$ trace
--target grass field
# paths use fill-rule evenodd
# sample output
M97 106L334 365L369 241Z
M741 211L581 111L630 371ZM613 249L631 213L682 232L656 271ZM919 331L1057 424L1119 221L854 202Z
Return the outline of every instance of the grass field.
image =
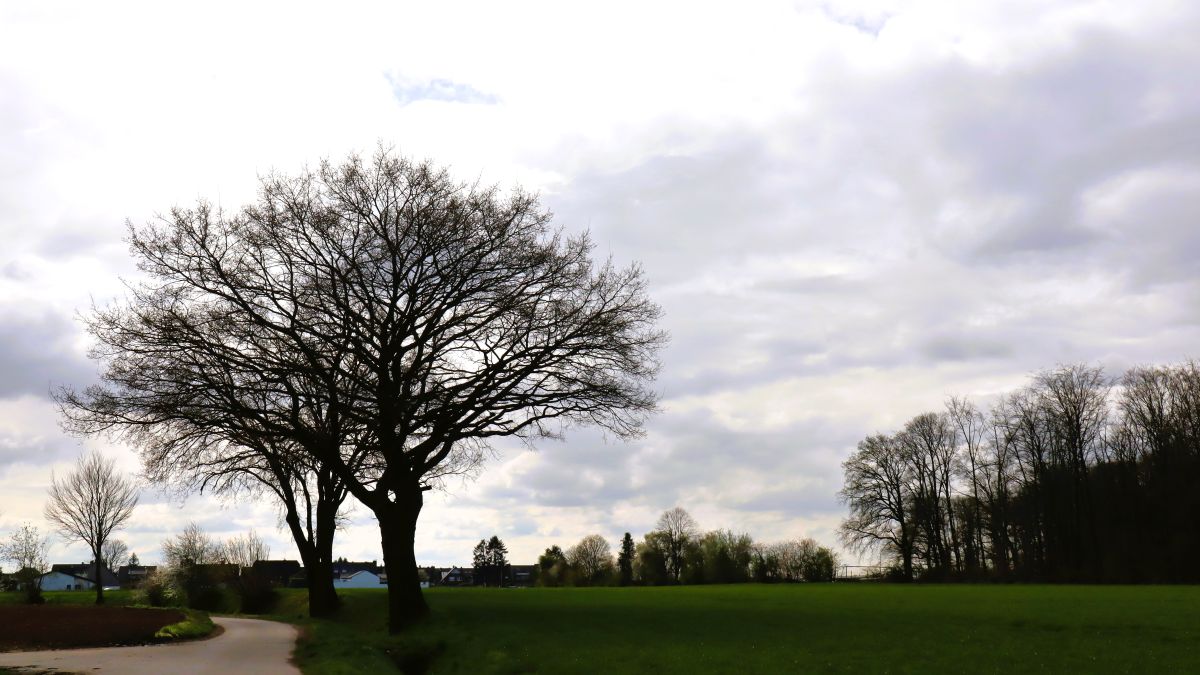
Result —
M396 672L395 663L408 663L408 670L438 673L706 673L853 672L900 673L964 672L1131 673L1200 672L1200 587L1134 586L917 585L818 584L573 589L437 589L427 593L434 620L395 639L385 636L385 592L372 590L343 592L345 605L337 621L302 621L309 633L296 652L305 673ZM288 591L279 612L296 621L303 609L304 595Z

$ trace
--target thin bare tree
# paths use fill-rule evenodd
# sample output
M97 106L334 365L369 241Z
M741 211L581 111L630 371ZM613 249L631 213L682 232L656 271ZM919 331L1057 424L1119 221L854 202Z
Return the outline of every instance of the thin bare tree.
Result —
M112 571L116 572L118 568L127 564L130 557L130 553L127 546L123 541L114 539L107 540L102 548L102 558L106 567Z
M228 562L237 565L241 569L253 567L255 562L270 559L270 547L252 530L243 535L233 537L224 542L222 551L224 559Z
M17 567L13 575L21 586L27 602L39 605L43 600L41 593L42 574L49 568L48 557L49 539L42 535L36 526L25 524L13 532L9 540L0 544L0 559L10 561Z
M104 547L111 535L129 519L138 501L137 489L134 483L117 472L114 461L96 452L79 457L74 469L61 479L53 476L45 514L46 518L57 526L61 535L70 540L76 540L88 546L92 552L96 604L103 604L103 582L102 578Z

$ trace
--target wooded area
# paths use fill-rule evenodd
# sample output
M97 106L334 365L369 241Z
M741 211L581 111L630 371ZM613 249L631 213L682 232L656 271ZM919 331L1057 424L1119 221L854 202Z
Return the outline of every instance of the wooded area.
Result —
M851 512L840 529L844 541L855 548L880 550L896 562L895 576L905 579L1001 578L1065 582L1198 582L1200 494L1194 488L1200 475L1200 366L1191 361L1176 366L1134 367L1115 380L1098 367L1070 365L1037 374L1029 385L1000 399L988 412L963 399L951 398L944 411L917 415L896 433L867 436L844 464L845 482L841 495Z

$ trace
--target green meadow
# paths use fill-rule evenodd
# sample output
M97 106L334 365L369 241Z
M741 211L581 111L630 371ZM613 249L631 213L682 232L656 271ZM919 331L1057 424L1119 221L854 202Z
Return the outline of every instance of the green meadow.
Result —
M303 619L303 592L286 591L277 618L299 622L305 630L296 658L305 673L427 672L432 673L910 673L1078 673L1139 673L1200 672L1200 586L937 585L821 584L773 585L744 584L724 586L528 589L436 589L426 593L433 612L432 620L392 639L385 634L385 592L372 590L343 592L344 606L336 621Z

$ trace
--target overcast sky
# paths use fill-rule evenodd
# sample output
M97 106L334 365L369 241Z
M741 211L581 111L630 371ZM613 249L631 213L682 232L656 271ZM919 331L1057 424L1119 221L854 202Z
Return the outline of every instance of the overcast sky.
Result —
M275 5L0 3L0 537L25 521L42 526L46 485L86 447L100 448L136 473L137 458L128 447L68 437L59 428L48 389L95 379L78 314L119 294L121 275L135 275L123 240L125 219L138 223L202 197L232 208L252 198L258 175L389 144L406 155L434 159L461 177L535 189L563 227L593 232L599 255L643 263L672 339L659 382L664 411L648 424L646 438L626 444L586 431L530 449L502 447L477 480L432 497L418 526L417 557L422 564L468 563L476 540L497 533L508 543L514 563L531 563L548 544L570 545L589 533L642 536L664 509L683 505L707 529L732 528L766 541L807 535L834 545L842 461L864 435L894 428L956 393L986 400L1056 363L1087 362L1110 368L1199 356L1200 329L1200 4L1185 2L894 2L662 3L630 2ZM270 541L275 557L297 557L271 506L163 496L148 486L123 537L144 562L159 559L160 542L192 519L220 538L253 528ZM379 559L378 530L361 506L334 548L349 559ZM54 539L53 562L86 561L85 547Z

